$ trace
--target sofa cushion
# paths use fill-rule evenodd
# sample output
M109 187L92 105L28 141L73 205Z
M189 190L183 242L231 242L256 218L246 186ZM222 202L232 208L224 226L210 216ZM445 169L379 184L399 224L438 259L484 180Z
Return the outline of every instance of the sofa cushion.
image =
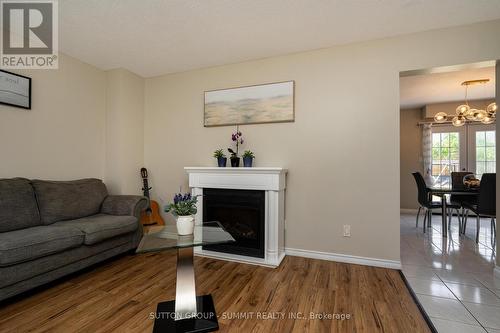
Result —
M7 266L45 256L51 254L57 253L67 249L79 246L83 243L84 235L79 229L69 226L59 226L52 225L48 226L38 226L30 228L0 233L0 266Z
M73 181L53 181L33 180L32 182L38 203L42 224L47 225L59 221L75 219L96 214L100 211L101 204L107 195L107 191L105 186L101 180L97 179L82 179Z
M134 232L138 227L138 220L133 216L119 216L103 214L100 214L74 220L58 222L53 225L62 225L77 228L85 234L84 244L91 245L119 235Z
M10 285L59 268L92 256L99 257L101 253L110 249L115 248L124 244L129 244L130 249L134 246L132 242L134 233L130 234L126 234L92 246L87 246L83 245L57 253L38 258L31 261L19 263L14 265L4 267L0 267L0 288Z
M29 180L21 178L14 178L12 179L0 179L0 232L4 232L26 228L34 226L41 225L39 213L34 192Z

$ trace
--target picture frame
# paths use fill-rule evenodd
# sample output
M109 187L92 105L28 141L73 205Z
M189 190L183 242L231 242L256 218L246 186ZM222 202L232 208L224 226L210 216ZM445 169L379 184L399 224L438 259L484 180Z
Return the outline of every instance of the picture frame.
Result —
M3 70L0 70L0 104L31 110L31 99L32 79L29 77L14 73Z
M227 126L253 124L295 122L295 81L286 81L260 84L205 91L204 94L204 127Z

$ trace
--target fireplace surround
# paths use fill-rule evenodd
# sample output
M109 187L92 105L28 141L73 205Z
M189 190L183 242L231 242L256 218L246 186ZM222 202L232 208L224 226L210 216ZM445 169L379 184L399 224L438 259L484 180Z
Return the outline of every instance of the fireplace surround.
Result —
M231 247L195 247L195 254L198 255L233 261L251 263L271 267L278 267L285 255L284 247L285 225L285 195L287 170L279 167L231 168L205 167L184 167L189 177L189 185L193 195L202 195L198 201L198 212L195 217L196 224L212 219L219 220L237 241L239 246ZM256 240L260 235L260 243Z

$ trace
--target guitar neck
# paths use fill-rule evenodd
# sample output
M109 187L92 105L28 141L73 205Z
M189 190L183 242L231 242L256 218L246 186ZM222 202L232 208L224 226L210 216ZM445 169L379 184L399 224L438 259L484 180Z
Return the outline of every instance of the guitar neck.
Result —
M150 195L148 181L145 177L145 179L143 179L143 195L149 199L150 199Z

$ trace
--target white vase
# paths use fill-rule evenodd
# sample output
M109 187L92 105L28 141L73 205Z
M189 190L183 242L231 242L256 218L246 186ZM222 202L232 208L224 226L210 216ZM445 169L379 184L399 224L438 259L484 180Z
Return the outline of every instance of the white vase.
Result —
M178 216L176 226L177 224L177 229L178 235L189 235L193 234L194 230L194 218L191 214L187 216Z

